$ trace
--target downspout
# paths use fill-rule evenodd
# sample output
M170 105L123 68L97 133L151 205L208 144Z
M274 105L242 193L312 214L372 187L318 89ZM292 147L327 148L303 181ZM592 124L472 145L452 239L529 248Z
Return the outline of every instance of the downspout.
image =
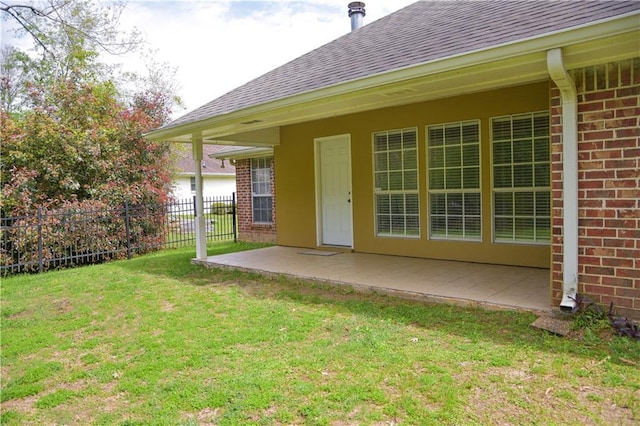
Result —
M577 129L577 93L574 82L568 74L563 63L562 50L558 48L547 51L547 68L550 76L560 91L562 110L562 119L563 205L563 292L560 309L566 311L572 310L576 305L576 298L578 282L578 164Z
M194 166L196 189L196 210L195 219L196 255L196 259L201 260L206 260L207 256L205 219L203 197L203 186L202 169L203 151L202 138L201 134L192 134L192 150Z

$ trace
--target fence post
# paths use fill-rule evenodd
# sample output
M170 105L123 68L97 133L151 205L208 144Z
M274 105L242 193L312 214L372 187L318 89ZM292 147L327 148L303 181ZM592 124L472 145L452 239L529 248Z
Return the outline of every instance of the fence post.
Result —
M234 241L234 243L237 243L237 221L236 216L237 212L236 203L236 194L234 191L232 194L232 226Z
M131 248L130 227L130 216L129 205L128 201L125 201L125 225L126 229L127 249L127 259L131 259Z
M38 231L38 267L39 273L43 273L43 247L42 224L42 212L41 207L38 207L37 213Z

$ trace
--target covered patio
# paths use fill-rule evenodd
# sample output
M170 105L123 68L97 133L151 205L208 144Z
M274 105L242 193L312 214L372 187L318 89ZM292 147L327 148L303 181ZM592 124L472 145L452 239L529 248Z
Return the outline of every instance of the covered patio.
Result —
M405 297L470 306L481 306L489 308L523 310L539 313L551 312L550 299L549 270L546 269L415 258L385 255L358 253L347 251L312 250L301 248L275 246L265 248L208 257L204 259L196 259L192 262L210 267L226 267L261 273L281 275L340 285L349 286L359 291L375 291Z

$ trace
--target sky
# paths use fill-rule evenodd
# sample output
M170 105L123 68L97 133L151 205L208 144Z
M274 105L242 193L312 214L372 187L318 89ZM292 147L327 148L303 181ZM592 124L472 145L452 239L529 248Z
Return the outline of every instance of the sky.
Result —
M350 31L350 19L347 12L348 0L304 0L300 1L282 0L263 1L169 0L129 0L120 21L123 30L137 28L146 42L144 49L151 52L156 63L165 63L176 70L177 89L186 108L175 113L176 118L267 72ZM411 3L416 0L367 0L364 24L368 24ZM115 58L127 70L142 72L144 63L138 54ZM3 43L12 43L5 30L3 21Z

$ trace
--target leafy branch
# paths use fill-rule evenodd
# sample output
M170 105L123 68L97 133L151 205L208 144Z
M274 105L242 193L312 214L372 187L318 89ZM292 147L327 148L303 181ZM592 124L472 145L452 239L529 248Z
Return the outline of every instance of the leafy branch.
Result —
M119 38L117 28L126 3L114 3L107 9L109 13L105 15L93 14L89 15L78 13L92 10L90 2L75 0L45 0L38 6L0 1L0 12L16 22L20 28L29 34L46 55L55 59L56 55L50 47L51 33L51 28L62 30L70 41L79 36L105 52L114 55L120 55L133 51L141 42L138 31L133 31L128 38Z

